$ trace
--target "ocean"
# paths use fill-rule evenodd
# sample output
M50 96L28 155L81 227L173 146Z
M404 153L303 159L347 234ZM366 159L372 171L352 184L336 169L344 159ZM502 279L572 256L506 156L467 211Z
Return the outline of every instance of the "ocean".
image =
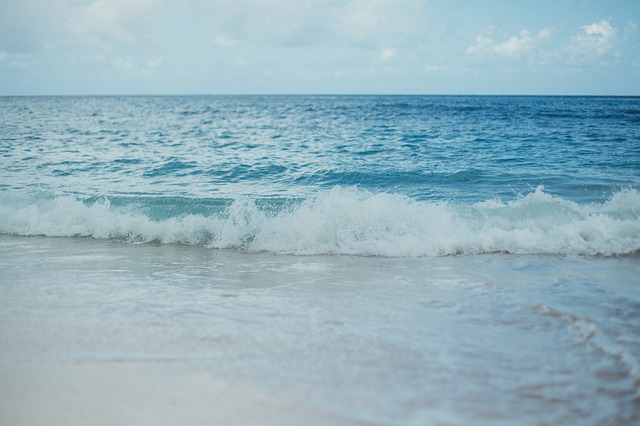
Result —
M640 420L640 97L448 96L164 96L0 97L0 400L0 424L98 424L188 421L192 424L333 424L401 425L540 424L625 425Z

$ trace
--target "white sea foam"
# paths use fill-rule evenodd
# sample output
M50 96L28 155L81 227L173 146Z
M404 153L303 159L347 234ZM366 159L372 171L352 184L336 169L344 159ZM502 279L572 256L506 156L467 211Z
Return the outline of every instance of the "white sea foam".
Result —
M621 191L604 203L582 205L547 193L541 188L514 201L505 203L496 200L470 205L416 201L403 196L383 193L375 194L354 188L337 187L297 204L281 208L275 213L259 207L253 199L239 198L217 215L188 214L158 220L144 213L139 204L115 206L106 198L89 203L70 196L36 199L0 193L0 233L20 235L39 235L65 237L80 236L104 239L123 239L134 242L150 242L194 244L214 248L298 254L344 254L370 256L408 257L487 253L613 255L637 253L640 249L640 193L632 189Z

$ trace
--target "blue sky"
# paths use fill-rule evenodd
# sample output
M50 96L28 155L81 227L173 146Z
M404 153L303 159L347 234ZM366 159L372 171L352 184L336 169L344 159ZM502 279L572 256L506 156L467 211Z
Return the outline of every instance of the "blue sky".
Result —
M0 0L0 95L69 94L161 94L308 93L511 94L640 95L640 0L273 0Z

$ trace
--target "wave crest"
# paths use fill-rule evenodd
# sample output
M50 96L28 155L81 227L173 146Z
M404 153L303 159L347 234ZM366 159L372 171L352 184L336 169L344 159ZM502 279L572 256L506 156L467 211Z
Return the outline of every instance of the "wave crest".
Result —
M490 200L472 205L424 202L393 194L375 194L355 188L337 187L303 200L284 200L276 205L245 198L224 202L205 202L217 207L207 210L196 200L173 199L173 204L181 206L177 215L154 214L152 198L137 198L130 202L112 202L107 198L84 200L74 197L22 197L4 193L0 195L0 232L7 234L67 237L77 236L144 242L178 243L207 246L211 248L295 254L342 254L368 256L409 257L493 253L577 255L623 255L640 253L640 195L637 190L629 189L617 193L604 203L583 205L546 193L541 186L533 192L514 201Z

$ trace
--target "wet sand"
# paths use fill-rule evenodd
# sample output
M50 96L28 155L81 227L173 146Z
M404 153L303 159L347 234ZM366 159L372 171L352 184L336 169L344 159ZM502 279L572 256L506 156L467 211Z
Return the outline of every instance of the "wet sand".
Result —
M0 362L0 425L51 426L89 425L93 426L138 425L350 425L359 423L327 414L310 407L273 397L257 390L216 378L201 369L184 362L95 362L79 363L57 362Z

